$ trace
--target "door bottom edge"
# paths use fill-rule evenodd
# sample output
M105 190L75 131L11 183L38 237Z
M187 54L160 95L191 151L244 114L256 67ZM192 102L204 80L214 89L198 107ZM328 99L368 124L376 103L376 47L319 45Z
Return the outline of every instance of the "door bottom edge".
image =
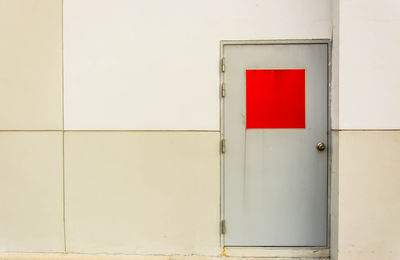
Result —
M228 247L224 247L224 256L231 257L249 257L276 258L280 257L289 258L300 258L298 257L307 258L325 258L325 259L330 257L330 249L318 247L314 248L310 247L230 247L226 246Z

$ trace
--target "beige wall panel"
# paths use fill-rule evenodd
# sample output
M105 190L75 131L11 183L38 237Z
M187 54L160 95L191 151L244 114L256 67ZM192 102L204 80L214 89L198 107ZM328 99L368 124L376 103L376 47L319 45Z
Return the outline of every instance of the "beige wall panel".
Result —
M63 235L63 214L62 155L62 132L0 132L0 248L1 252L62 252L64 248Z
M331 131L331 143L329 149L331 158L330 181L330 255L333 260L337 260L338 242L338 208L339 210L338 201L338 196L339 174L339 140L339 131Z
M9 129L13 130L24 129L62 129L62 0L0 0L0 33L1 37L0 44L0 129Z
M71 252L100 253L161 254L187 254L218 255L219 251L220 174L219 137L219 132L65 132L66 212L66 224L67 250Z
M378 259L393 260L400 260L400 156L400 131L383 131L379 132L361 131L341 131L339 138L340 146L339 159L339 260L374 260Z

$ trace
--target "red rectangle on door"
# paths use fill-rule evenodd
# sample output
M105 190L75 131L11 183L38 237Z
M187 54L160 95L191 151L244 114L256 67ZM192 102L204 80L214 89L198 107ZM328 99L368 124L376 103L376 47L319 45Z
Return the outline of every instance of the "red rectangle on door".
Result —
M305 69L268 69L266 70L246 70L246 128L305 128Z

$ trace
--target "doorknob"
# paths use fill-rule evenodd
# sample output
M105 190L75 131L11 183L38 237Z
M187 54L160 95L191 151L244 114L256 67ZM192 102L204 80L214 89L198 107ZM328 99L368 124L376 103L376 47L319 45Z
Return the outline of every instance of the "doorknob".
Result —
M317 150L321 151L325 150L326 147L324 143L322 142L318 142L316 146Z

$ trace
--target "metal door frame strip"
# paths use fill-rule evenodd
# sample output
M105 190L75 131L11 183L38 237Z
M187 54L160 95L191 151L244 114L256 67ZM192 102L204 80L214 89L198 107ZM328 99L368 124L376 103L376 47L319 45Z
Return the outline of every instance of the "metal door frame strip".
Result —
M327 127L328 131L328 175L327 177L328 181L327 186L328 196L327 209L328 213L327 226L327 247L229 247L225 248L224 241L224 235L220 231L220 243L223 250L222 254L225 256L260 257L329 257L331 244L331 214L332 210L331 197L331 178L332 156L332 119L331 110L332 102L331 98L332 86L332 39L297 39L295 40L224 40L220 41L219 89L219 93L221 93L221 89L224 82L224 72L222 68L222 62L224 58L224 47L228 45L299 45L322 44L326 44L328 49L327 58L328 63L327 70L327 82L328 94L327 99L328 123ZM224 161L224 154L221 153L220 162L220 224L224 219L224 180L225 176ZM221 141L225 139L224 132L224 97L220 96L220 129ZM229 95L229 86L226 94Z

